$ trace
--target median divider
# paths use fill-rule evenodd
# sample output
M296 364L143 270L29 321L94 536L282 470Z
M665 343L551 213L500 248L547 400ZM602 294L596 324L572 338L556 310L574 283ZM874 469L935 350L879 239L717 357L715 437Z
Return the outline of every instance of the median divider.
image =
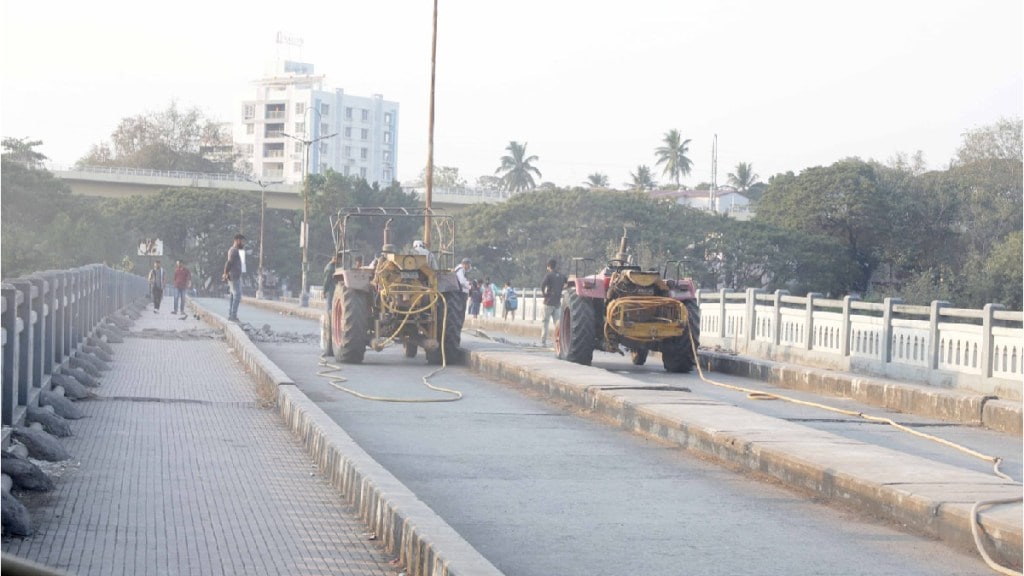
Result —
M936 537L961 550L977 553L971 530L971 508L976 501L1021 497L1022 485L985 473L967 470L842 437L683 392L680 387L642 386L634 380L603 370L512 351L470 351L470 364L475 371L530 388L543 394L560 399L614 421L624 429L673 444L740 468L767 476L832 502L846 505L929 536ZM1019 569L1022 555L1022 508L1019 503L990 508L979 515L993 557Z
M303 444L324 475L352 506L389 552L397 554L406 574L413 576L500 576L501 572L495 567L410 490L362 449L348 434L298 388L285 373L264 355L238 325L192 302L193 309L207 322L224 330L227 342L259 387L261 394L275 402L279 414ZM305 314L318 318L321 310L297 309L292 305L285 305L288 313ZM260 300L259 306L273 307Z

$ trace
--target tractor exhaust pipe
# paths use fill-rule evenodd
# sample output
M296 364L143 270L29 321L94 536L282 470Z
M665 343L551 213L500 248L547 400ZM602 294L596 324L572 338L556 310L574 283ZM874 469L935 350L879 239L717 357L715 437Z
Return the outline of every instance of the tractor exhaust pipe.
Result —
M623 262L627 262L628 256L628 232L626 227L623 227L623 233L618 251L616 255L616 259Z

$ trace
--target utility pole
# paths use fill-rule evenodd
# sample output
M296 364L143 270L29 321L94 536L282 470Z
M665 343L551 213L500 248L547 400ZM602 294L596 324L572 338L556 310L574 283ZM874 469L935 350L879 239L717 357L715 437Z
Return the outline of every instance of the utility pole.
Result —
M308 307L309 303L308 278L308 228L308 200L310 192L309 171L309 154L310 146L318 142L334 137L337 133L321 136L311 139L304 139L282 132L282 135L303 144L305 148L303 188L303 220L300 235L300 241L302 249L302 261L300 307Z
M710 202L710 212L717 213L717 163L718 159L717 154L717 134L715 134L713 139L712 158L712 170L710 192L709 196Z
M251 182L256 183L261 189L260 231L259 244L258 283L256 295L256 299L264 299L264 259L265 245L264 241L265 219L265 210L266 206L265 195L267 185L282 183L280 182L265 182L259 179L246 178Z
M428 130L428 156L426 170L425 211L424 234L424 242L430 247L431 231L432 224L431 217L433 174L433 151L435 79L436 59L437 33L438 0L434 0L433 11L432 45L431 62L431 79L429 99Z

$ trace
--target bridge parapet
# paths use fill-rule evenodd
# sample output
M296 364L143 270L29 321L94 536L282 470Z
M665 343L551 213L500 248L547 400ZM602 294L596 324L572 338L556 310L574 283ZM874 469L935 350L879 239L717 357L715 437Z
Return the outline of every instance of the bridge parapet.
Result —
M988 304L982 310L951 308L947 302L936 301L929 306L905 305L900 299L890 298L881 303L871 303L848 297L841 300L827 299L813 293L803 297L792 296L781 290L769 294L755 288L742 292L698 290L701 313L701 345L720 346L745 355L772 360L782 360L830 369L855 371L958 389L970 390L1012 400L1021 400L1024 377L1024 312L1004 310L999 304Z
M145 296L149 284L145 278L96 264L68 270L51 270L3 281L2 289L0 332L3 354L2 391L2 424L6 427L23 421L28 406L38 406L39 391L50 388L52 374L58 372L68 359L79 354L86 340L108 315Z

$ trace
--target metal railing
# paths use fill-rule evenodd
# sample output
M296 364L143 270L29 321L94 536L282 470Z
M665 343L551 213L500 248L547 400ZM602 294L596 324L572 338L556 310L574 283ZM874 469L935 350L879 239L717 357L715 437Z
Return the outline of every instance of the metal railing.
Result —
M137 176L171 178L190 180L216 180L240 182L248 182L247 178L243 175L232 173L210 173L179 171L168 171L139 168L97 166L67 166L55 164L46 164L45 167L52 172L74 173L75 172L95 174L106 174L126 176Z
M1004 310L1000 304L988 304L982 310L952 308L947 302L935 301L929 306L905 305L900 299L888 298L882 303L868 303L849 296L840 300L823 298L817 293L797 298L782 290L770 294L756 289L748 289L744 292L697 291L701 314L701 345L720 346L747 356L772 360L786 360L804 365L866 373L979 392L1015 400L1021 400L1024 377L1024 312Z
M85 341L107 316L146 295L148 284L146 278L115 270L99 263L69 270L39 272L2 282L2 329L0 333L3 355L1 414L4 427L23 422L28 406L38 407L39 391L51 387L51 375L60 372L70 358L79 354Z

